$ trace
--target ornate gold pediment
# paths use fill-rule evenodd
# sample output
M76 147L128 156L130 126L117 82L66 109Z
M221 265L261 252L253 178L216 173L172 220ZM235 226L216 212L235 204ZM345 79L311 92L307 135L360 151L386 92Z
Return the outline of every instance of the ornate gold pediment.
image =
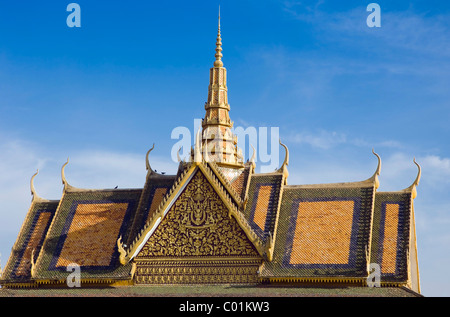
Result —
M216 256L260 257L254 246L236 220L229 216L229 210L199 168L181 194L174 203L162 221L137 255L137 259L156 257L180 257Z

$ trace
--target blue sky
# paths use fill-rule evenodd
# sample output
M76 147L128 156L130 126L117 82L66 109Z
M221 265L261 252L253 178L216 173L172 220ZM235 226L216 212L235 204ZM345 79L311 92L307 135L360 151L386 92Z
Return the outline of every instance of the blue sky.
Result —
M372 147L383 158L379 190L398 190L408 187L416 177L415 156L423 171L415 204L420 273L422 293L429 296L450 296L447 269L450 265L450 124L450 3L445 1L377 1L381 8L381 28L369 28L366 23L368 1L335 1L327 0L293 1L136 1L77 1L81 8L81 28L69 28L66 24L68 0L27 2L1 1L0 6L0 241L1 266L5 264L30 203L29 179L39 167L40 173L35 182L38 193L45 198L59 199L62 191L60 168L69 156L71 161L65 172L70 184L84 188L142 187L145 179L145 153L155 141L156 147L151 156L152 168L169 172L176 171L176 163L171 161L170 152L176 140L171 139L171 130L180 125L193 130L193 119L204 117L204 106L207 96L209 69L213 65L218 9L220 3L224 64L228 71L228 95L231 108L230 116L237 127L279 127L280 137L290 150L289 184L359 181L370 177L375 170L377 161L371 153Z

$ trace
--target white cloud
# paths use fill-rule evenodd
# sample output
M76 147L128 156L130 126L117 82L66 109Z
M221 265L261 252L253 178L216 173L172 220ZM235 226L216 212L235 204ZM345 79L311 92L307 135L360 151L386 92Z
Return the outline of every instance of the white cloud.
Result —
M449 16L445 14L428 16L425 14L413 12L410 8L403 11L390 11L381 5L381 28L369 28L366 24L366 18L370 13L365 10L368 3L340 12L335 11L329 12L322 10L320 6L324 1L317 1L311 5L298 1L285 1L283 10L294 18L311 24L318 29L326 31L325 35L320 33L320 38L335 41L352 43L354 39L348 36L358 36L358 45L372 51L383 49L387 50L398 49L407 50L411 52L425 53L443 57L448 57L450 53L449 24L448 25ZM376 40L382 41L383 45L377 45ZM374 45L366 45L371 43Z
M438 156L434 155L428 155L423 158L423 166L426 168L430 168L434 174L436 174L440 175L444 177L446 176L450 176L450 158L442 158Z
M343 143L347 143L347 138L345 134L332 131L332 132L321 130L316 133L306 132L298 133L288 137L288 141L299 144L306 144L316 148L323 149L329 149Z
M395 140L385 140L369 141L361 137L353 138L342 132L322 130L324 129L315 132L309 131L305 131L289 135L287 141L297 144L305 144L318 149L327 150L340 145L346 144L359 147L365 147L377 149L380 148L395 148L400 149L404 146L399 142Z

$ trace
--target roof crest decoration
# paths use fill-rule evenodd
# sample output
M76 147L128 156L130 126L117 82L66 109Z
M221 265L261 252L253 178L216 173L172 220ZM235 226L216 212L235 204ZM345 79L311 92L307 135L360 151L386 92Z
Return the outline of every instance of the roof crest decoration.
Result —
M379 187L379 181L378 176L380 175L381 169L381 160L380 156L376 153L375 153L374 149L372 149L372 153L377 157L378 161L377 169L376 170L372 177L367 180L369 180L373 181L375 185L375 189L378 189Z
M287 167L289 164L289 151L287 146L281 142L281 138L279 141L279 144L284 147L285 151L285 158L282 165L278 170L277 172L279 172L283 173L284 180L284 184L287 185L287 179L289 175Z
M151 149L150 148L146 154L146 170L152 173L153 173L153 169L152 171L149 161L149 156L150 152L154 149L155 145L155 143L153 143L153 145Z
M402 191L408 192L412 192L412 197L413 199L416 198L417 194L417 190L416 188L419 184L421 176L421 167L416 161L414 157L413 161L415 165L416 165L418 169L418 173L412 185Z
M64 186L64 191L65 191L71 188L71 187L67 181L65 174L65 168L68 164L69 162L69 158L68 156L66 163L64 163L61 169L61 173L62 183Z
M36 172L31 178L30 183L30 187L32 198L32 202L35 201L43 202L46 201L50 201L48 200L43 198L38 195L35 189L34 182L34 178L38 175L39 171L39 169L38 168Z

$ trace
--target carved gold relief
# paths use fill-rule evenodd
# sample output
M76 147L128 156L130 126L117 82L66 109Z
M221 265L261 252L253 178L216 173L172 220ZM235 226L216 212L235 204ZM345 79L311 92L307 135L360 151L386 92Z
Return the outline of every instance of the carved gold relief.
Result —
M136 272L135 281L136 284L205 284L228 283L238 283L253 284L259 281L257 272L261 261L254 259L249 259L241 261L226 260L220 261L176 261L172 260L158 261L138 261L138 268Z
M228 210L218 195L201 172L197 172L165 217L163 221L149 239L139 254L137 258L160 257L173 256L177 257L196 256L258 256L257 252L235 219L228 216Z

